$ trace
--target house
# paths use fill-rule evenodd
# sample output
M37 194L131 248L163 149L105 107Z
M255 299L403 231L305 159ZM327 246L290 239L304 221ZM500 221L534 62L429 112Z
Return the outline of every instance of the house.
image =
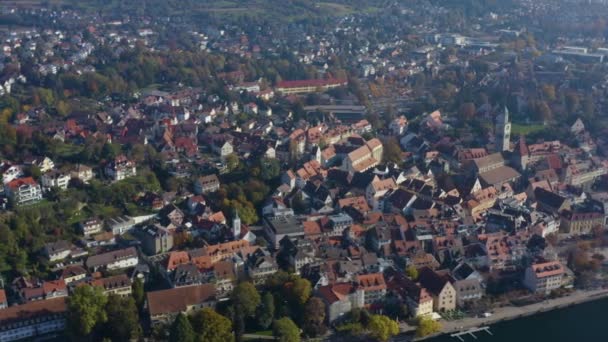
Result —
M524 286L533 292L537 293L548 294L552 291L562 286L562 282L566 271L559 261L548 261L550 262L535 263L531 265L526 269L524 279Z
M235 271L237 266L234 261L227 260L217 262L213 267L213 272L215 280L215 285L218 296L223 296L231 293L238 278L237 272Z
M65 315L67 311L67 303L65 297L60 297L47 300L29 302L22 305L16 305L0 310L0 341L12 341L24 339L33 339L38 336L61 332L65 329L66 323Z
M478 300L482 298L484 294L484 290L481 283L479 279L470 279L456 280L453 285L456 291L457 303L458 307L463 308L466 304L466 303Z
M35 203L42 200L42 190L40 186L33 178L29 177L15 179L9 182L5 186L5 191L8 197L12 199L17 206L25 205Z
M195 181L194 188L194 192L199 195L217 191L220 187L220 182L216 174L212 174L214 175L209 175L200 177Z
M405 116L401 115L393 120L389 125L389 128L392 134L397 136L401 136L402 135L406 132L408 124L408 120Z
M430 316L433 314L433 299L426 289L421 286L421 285L406 277L401 273L396 273L389 276L387 283L388 289L392 294L400 296L407 306L413 317Z
M119 181L127 178L136 176L136 166L135 162L128 159L123 155L119 155L112 161L107 164L104 169L105 175L112 180Z
M383 146L380 140L375 138L368 141L363 145L348 154L343 160L342 169L350 173L363 172L372 168L378 165L382 159L383 150Z
M248 276L252 281L256 285L261 285L265 283L268 277L277 272L279 268L277 263L274 257L268 253L263 251L262 249L258 249L256 252L251 254L247 259L246 267L246 271Z
M48 258L50 262L54 262L62 260L66 258L70 255L72 246L71 244L64 240L60 240L56 242L47 243L44 248L44 255Z
M561 221L560 228L560 232L572 235L591 234L594 227L604 227L604 221L605 217L603 213L594 211L564 210L560 216Z
M147 305L152 325L156 325L162 323L171 323L179 313L189 313L205 307L214 307L216 302L216 292L214 284L204 284L200 285L188 286L156 291L147 292Z
M159 224L155 224L153 225L149 225L143 228L136 230L136 236L141 241L141 245L144 252L149 255L154 255L167 252L173 248L174 240L173 233Z
M131 295L132 291L132 282L130 278L125 274L118 274L120 275L111 276L103 278L94 279L90 281L90 286L96 286L101 287L106 295L116 295L124 297Z
M69 285L70 283L77 282L87 277L87 272L85 268L77 264L73 265L68 265L60 272L59 279L63 279L66 285Z
M94 176L92 168L88 166L80 164L78 164L72 168L70 172L70 176L74 179L78 179L84 183L87 184Z
M385 296L387 291L387 286L384 277L382 273L373 273L371 274L358 275L355 277L355 281L359 287L364 293L364 302L365 306L370 306L374 304L380 304L383 300Z
M84 236L86 237L97 234L101 232L103 228L102 222L97 219L93 218L87 220L80 223L79 226Z
M398 186L393 178L389 178L382 180L376 177L366 188L366 196L368 203L370 203L374 210L379 211L383 211L383 202L382 198L391 191L398 189Z
M534 190L534 196L537 202L537 208L540 210L545 211L549 213L559 213L565 210L569 210L571 206L569 200L553 192L544 189L539 187Z
M439 312L443 312L455 310L457 302L457 293L451 282L452 278L446 273L435 271L428 267L424 267L419 272L419 276L418 280L423 287L428 290L429 294L433 297L434 311Z
M364 291L356 285L349 282L343 282L319 287L316 294L319 297L323 300L326 306L326 316L330 324L334 323L338 321L355 308L363 308L365 304L365 298Z
M63 190L67 189L70 179L70 175L62 172L58 170L52 170L42 175L40 179L42 186L46 191L52 188L58 188Z
M115 270L127 268L136 266L139 261L137 250L133 247L128 247L130 248L121 249L88 257L85 264L90 270L96 271L99 269Z
M24 164L28 166L33 166L37 167L39 171L43 174L48 172L54 169L55 168L55 164L54 163L50 158L46 157L32 157L24 159Z
M213 152L217 154L221 157L224 158L234 153L234 147L231 142L227 141L223 141L219 140L221 141L214 141L211 146Z
M2 176L2 180L3 184L6 184L16 179L24 176L24 173L22 167L18 165L14 165L6 162L2 162L2 164L0 164L0 171Z

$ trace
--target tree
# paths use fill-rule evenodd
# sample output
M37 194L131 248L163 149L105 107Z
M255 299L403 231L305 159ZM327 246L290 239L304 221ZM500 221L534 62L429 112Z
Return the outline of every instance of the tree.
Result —
M265 158L260 159L260 175L262 179L266 181L271 180L279 176L281 169L280 163L277 159Z
M243 282L236 286L233 290L231 298L235 307L235 310L242 312L246 316L250 317L254 315L258 306L261 302L261 298L257 290L254 285L249 282Z
M414 280L414 281L418 279L419 273L415 266L411 265L406 268L406 274L410 279Z
M403 160L402 159L402 151L399 143L396 138L392 137L384 141L383 156L383 162L391 162L395 164L401 164Z
M192 319L192 323L193 329L198 336L197 337L198 341L203 342L229 342L235 340L232 331L232 322L227 318L219 314L210 308L204 308L197 312Z
M227 156L226 157L226 165L228 169L229 172L232 172L238 169L240 165L240 161L238 156L234 153Z
M193 329L188 319L184 313L180 313L176 318L172 325L170 329L170 333L169 340L171 341L190 342L194 342L195 336Z
M386 316L382 315L372 315L368 324L367 327L371 337L379 341L387 341L393 336L399 334L399 325L393 320Z
M144 285L142 279L136 279L132 286L132 295L134 299L138 309L142 309L145 300Z
M325 303L320 299L316 297L312 297L308 302L305 307L304 313L304 317L303 328L305 334L310 337L316 337L322 335L327 331L327 327L325 325Z
M105 310L108 319L106 325L105 334L113 341L129 341L133 339L137 339L141 334L142 330L139 323L138 310L135 301L132 297L121 297L117 295L109 295Z
M476 113L476 108L474 103L470 102L466 102L461 105L459 111L460 115L463 120L470 120L474 118Z
M547 100L552 102L556 100L556 93L554 85L550 84L544 84L541 86L544 95Z
M293 300L299 305L303 305L307 302L310 297L312 290L311 282L306 279L298 277L291 284L287 285L290 286L290 293Z
M261 304L257 310L257 321L261 328L266 329L271 326L274 319L275 310L274 299L273 295L269 292L266 292L262 297Z
M94 328L99 324L105 323L107 319L105 308L108 299L103 292L103 289L99 287L94 287L87 285L76 287L73 293L68 299L68 318L67 320L69 332L76 337L83 337L91 334Z
M441 324L438 322L430 318L426 317L420 317L418 321L418 325L416 331L416 337L423 337L439 332L441 329Z
M283 342L300 342L300 334L299 329L295 323L287 317L285 317L275 321L273 327L273 334L277 339L278 341Z

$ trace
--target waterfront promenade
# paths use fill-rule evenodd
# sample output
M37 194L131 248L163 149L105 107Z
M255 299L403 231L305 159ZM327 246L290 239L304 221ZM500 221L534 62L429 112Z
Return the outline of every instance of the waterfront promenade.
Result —
M494 309L491 317L472 317L451 321L441 321L442 329L441 333L416 340L424 340L444 334L457 332L477 327L486 326L505 321L519 318L566 307L608 297L608 290L602 289L603 290L585 291L576 291L567 296L553 299L549 299L542 302L532 304L518 307L514 306L508 306Z

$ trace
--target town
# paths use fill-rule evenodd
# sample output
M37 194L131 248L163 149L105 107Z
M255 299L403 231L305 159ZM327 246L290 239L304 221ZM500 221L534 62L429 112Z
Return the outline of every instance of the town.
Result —
M274 340L381 341L422 339L494 322L492 317L515 318L508 310L532 314L534 305L576 303L608 296L608 102L608 8L605 0L409 1L188 1L114 1L0 1L0 293L0 342L27 339L114 341L239 341Z

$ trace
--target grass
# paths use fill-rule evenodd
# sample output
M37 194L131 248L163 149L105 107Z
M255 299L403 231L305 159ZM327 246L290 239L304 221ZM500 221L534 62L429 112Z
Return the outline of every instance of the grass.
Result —
M542 131L546 129L546 126L541 124L531 124L533 125L525 124L512 124L512 129L511 131L513 135L526 135Z

